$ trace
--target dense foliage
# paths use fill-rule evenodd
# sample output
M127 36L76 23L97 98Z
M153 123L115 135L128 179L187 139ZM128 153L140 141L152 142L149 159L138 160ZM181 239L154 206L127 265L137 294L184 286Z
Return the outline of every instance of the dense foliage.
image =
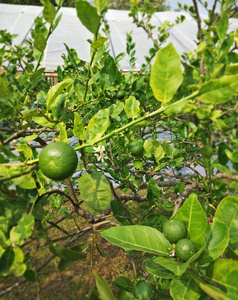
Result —
M107 10L107 0L95 0L95 7L84 0L76 0L76 10L79 20L95 37L89 41L91 48L91 62L82 61L74 50L65 45L67 52L64 65L57 68L59 82L53 86L43 77L44 70L40 65L49 37L54 31L61 19L60 9L63 1L56 0L57 9L47 0L43 0L43 16L35 18L35 25L31 32L32 38L19 46L13 45L14 37L5 30L0 31L1 37L0 65L5 71L0 78L0 234L0 276L12 275L24 278L20 281L34 281L39 271L53 258L60 257L59 271L63 271L75 261L85 258L88 248L92 249L97 246L96 237L100 235L110 242L124 249L128 256L134 251L149 253L144 274L136 274L133 280L126 277L118 277L112 284L117 287L117 299L205 299L209 296L215 299L236 299L238 292L238 235L238 105L237 98L238 76L238 31L229 32L229 19L236 8L233 1L221 0L221 12L216 14L216 0L212 10L208 11L208 19L202 21L197 6L197 1L193 0L193 6L179 6L190 14L198 24L197 49L179 56L172 43L166 43L171 28L176 25L166 22L156 29L151 24L154 8L148 9L147 2L133 1L130 13L135 23L146 31L153 42L140 72L124 74L119 67L120 59L126 54L122 53L114 59L109 53L108 46L109 27L104 18ZM60 141L72 145L80 160L73 176L62 181L55 182L44 175L38 164L40 152L47 144ZM163 233L163 224L169 219L180 220L187 228L181 236L183 240L170 243ZM88 299L115 299L110 286L102 277L94 273L97 289L92 289ZM39 266L35 265L32 253L24 251L30 243L48 248L53 255ZM135 45L131 36L128 32L126 49L133 70L136 59ZM63 220L74 221L70 232L66 232L59 226ZM130 210L130 202L144 204L142 213ZM81 237L92 231L95 237L86 244L80 242ZM142 146L138 154L131 145L135 140ZM52 238L50 232L52 228L58 231L58 238ZM82 228L77 225L84 218L88 225ZM182 14L175 22L180 24L185 18ZM52 211L58 212L58 219L53 218ZM187 244L184 254L181 244ZM8 293L6 288L0 295Z

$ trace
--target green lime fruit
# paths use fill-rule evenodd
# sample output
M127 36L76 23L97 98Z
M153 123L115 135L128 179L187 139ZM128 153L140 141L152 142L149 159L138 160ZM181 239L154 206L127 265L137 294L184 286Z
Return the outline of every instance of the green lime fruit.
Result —
M137 157L141 157L143 154L144 148L143 146L143 142L141 141L136 140L131 142L130 142L128 146L129 151L133 156Z
M177 243L180 239L188 237L187 236L187 230L185 224L181 221L176 219L172 219L165 222L163 226L163 231L164 235L169 242L172 243Z
M56 142L47 145L40 154L39 159L39 166L42 171L44 175L51 179L56 180L61 180L65 179L69 177L73 174L77 167L78 162L78 158L76 153L74 149L70 145L63 142Z
M120 101L121 100L125 97L125 92L122 90L121 90L117 92L117 97Z
M197 251L197 249L195 245L191 240L187 239L180 239L175 246L175 251L176 255L180 260L185 261L189 260Z

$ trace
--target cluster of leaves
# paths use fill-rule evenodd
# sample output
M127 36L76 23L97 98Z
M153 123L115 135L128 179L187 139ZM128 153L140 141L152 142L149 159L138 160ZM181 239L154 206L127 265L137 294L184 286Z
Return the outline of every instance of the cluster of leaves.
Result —
M158 35L155 39L152 34L155 28L150 23L155 10L132 0L131 15L137 25L147 32L154 42L140 72L124 74L118 66L124 52L113 58L108 51L109 29L105 19L107 0L95 0L95 6L83 0L76 1L76 12L80 21L94 36L89 42L91 47L91 61L87 62L80 59L75 50L65 45L67 55L63 56L65 63L57 68L59 82L51 87L43 75L44 69L40 67L49 36L53 33L61 18L60 9L62 1L56 1L57 9L47 0L41 1L44 6L42 18L37 16L31 38L23 47L13 46L11 34L1 30L1 39L0 62L5 71L0 78L0 107L2 112L0 118L0 163L0 275L5 276L12 273L16 276L24 276L25 280L34 281L38 268L34 266L31 254L24 254L24 245L33 242L48 247L55 257L60 257L59 270L63 271L76 260L84 258L86 249L96 245L97 228L116 224L106 217L114 215L118 226L103 231L102 236L112 243L125 249L128 254L132 251L144 251L157 256L147 261L146 268L150 275L137 274L132 282L129 278L121 277L113 281L118 290L118 299L149 299L153 297L178 299L182 294L184 299L198 299L206 294L216 299L235 299L237 292L237 254L238 182L238 114L237 109L238 61L237 46L238 32L228 32L229 19L233 1L222 1L220 15L215 14L215 4L203 26L197 8L189 10L198 24L197 50L180 56L171 43L165 44L172 24L166 22L157 29ZM81 159L73 178L57 183L44 176L38 165L40 151L47 143L56 141L71 143ZM173 256L173 247L160 231L164 222L171 217L183 221L186 225L189 237L196 245L198 252L185 263ZM98 291L93 290L90 299L114 299L111 289L104 279L95 274ZM126 50L133 68L136 58L135 45L132 39L132 33L128 33ZM134 157L129 151L130 142L139 140L143 147L143 154ZM72 245L83 235L94 228L95 238L87 244ZM141 215L128 209L129 201L144 202L144 210ZM75 226L71 232L65 232L58 224L65 219L74 220ZM49 232L52 227L58 229L62 235L55 239L50 238ZM77 223L82 219L88 220L88 226L81 229ZM60 216L57 220L52 219L51 210L57 210ZM146 190L145 196L140 196L140 190ZM176 22L182 22L185 17L181 16ZM214 287L213 282L219 283L219 287ZM187 177L184 170L190 171ZM22 73L15 72L20 68ZM227 196L231 192L235 196Z

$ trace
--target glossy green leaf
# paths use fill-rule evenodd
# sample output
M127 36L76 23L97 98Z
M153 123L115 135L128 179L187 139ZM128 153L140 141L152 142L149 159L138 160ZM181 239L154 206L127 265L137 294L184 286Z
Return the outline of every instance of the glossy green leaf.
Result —
M140 103L134 96L130 96L127 100L126 98L125 105L125 111L127 115L127 116L133 120L139 115L140 111Z
M97 288L100 296L100 299L107 300L116 300L108 283L100 276L94 272L96 283Z
M77 10L77 15L81 22L88 30L94 34L96 34L99 28L100 22L100 18L97 12L97 11L96 7L92 6L89 2L82 0L78 0L75 2L76 12Z
M159 255L169 255L170 250L168 249L172 247L171 245L161 232L153 228L146 226L133 225L133 226L114 227L109 229L107 229L102 232L102 236L110 242L120 247L124 248L128 250L132 250L143 251Z
M112 200L111 203L111 208L114 215L119 222L123 225L130 225L130 223L128 219L126 218L126 214L122 207L121 206L118 201L114 200ZM126 207L125 208L130 216L132 217L130 218L133 218L129 211ZM121 215L121 219L120 217Z
M195 272L191 271L189 271L189 273L193 279L200 288L202 290L209 296L213 299L218 300L230 300L230 298L226 295L227 294L218 288L214 286L210 285L206 283L201 279L200 278Z
M79 178L78 185L82 198L88 206L97 211L103 211L107 209L110 204L112 195L111 190L109 183L104 175L98 173L94 173L92 174L85 174Z
M44 6L43 13L43 18L47 21L45 22L52 23L53 23L54 20L56 15L56 10L54 6L50 1L51 0L41 0L41 2Z
M14 261L14 253L13 249L9 248L7 249L6 249L2 256L0 260L0 274L3 276L9 275L8 274L12 265Z
M138 281L135 287L135 295L136 295L138 299L143 300L149 300L151 297L153 293L153 287L152 283L141 280L142 281Z
M160 160L164 157L166 153L161 145L159 143L159 145L153 148L154 152L154 155L157 163L159 164Z
M132 294L128 292L123 290L119 290L117 293L118 297L118 300L136 300L136 299Z
M176 51L172 43L169 43L167 46L159 50L156 56L156 58L151 70L151 74L150 83L152 89L154 93L155 98L159 101L164 105L172 100L177 90L181 84L183 80L181 68L181 63L179 54Z
M104 67L101 69L100 74L99 80L102 87L103 88L109 87L113 84L117 77L117 74L118 70L115 62L112 56L111 56L107 53L106 55L105 53L105 58Z
M54 101L59 94L61 94L61 92L71 84L73 83L73 79L71 78L67 78L62 81L56 84L51 88L47 94L47 98L46 103L47 110L49 110L51 107Z
M199 90L199 95L198 97L202 102L214 104L220 104L225 103L231 100L236 91L238 83L238 75L231 75L229 76L224 76L218 79L212 80L211 80L203 85Z
M225 150L230 148L229 147L228 145L224 143L220 143L218 149L218 159L220 164L225 165L228 163L229 159L226 154L225 151Z
M47 41L43 34L39 33L35 35L34 42L34 48L38 50L40 53L44 53L42 52L44 51L46 47Z
M184 274L180 277L175 277L172 281L170 285L170 293L173 299L176 300L189 300L193 299L194 300L199 299L201 295L203 292L194 281L191 277L186 274Z
M21 144L17 146L16 149L17 151L22 152L27 159L31 159L33 154L31 147L26 144Z
M202 146L204 147L200 148L200 152L205 158L209 159L214 155L214 151L213 151L212 147L208 146Z
M70 60L73 65L76 71L78 68L78 67L73 54L70 48L64 43L64 45L68 53L68 55L70 59Z
M100 37L95 41L91 44L91 48L95 50L96 50L105 43L108 39L109 38L101 37L103 36Z
M237 299L238 291L238 284L237 286L238 278L238 262L226 259L218 259L208 266L207 271L207 276L211 278L214 281L225 287L227 297L232 300L236 300Z
M160 190L158 186L158 185L153 178L150 178L149 183L148 181L147 194L147 199L150 203L157 202L159 200L160 196Z
M36 274L35 270L27 269L24 274L25 279L30 282L35 282L36 278Z
M222 255L227 247L229 242L229 234L227 225L219 221L218 219L214 218L213 221L210 232L206 238L206 250L204 254L204 255L199 262L199 264L205 264L210 262Z
M229 233L229 239L230 237L229 243L229 247L232 251L238 255L238 197L236 196L227 196L219 203L215 216L215 218L224 223L227 225Z
M178 262L175 258L171 257L157 257L153 259L154 262L159 265L167 269L177 276L181 276L186 270L189 264L189 261L188 261L184 263Z
M229 25L229 21L228 14L227 12L223 12L221 15L221 16L217 22L216 23L216 28L219 39L222 42L224 40L227 33L227 32Z
M89 122L89 123L86 129L86 134L85 138L88 143L92 143L98 139L105 133L108 128L110 124L109 113L110 111L108 107L107 109L103 109L98 111L92 118Z
M80 140L83 141L85 137L85 129L80 116L79 113L75 112L74 113L74 127L73 131L74 135Z
M31 190L31 189L35 189L36 187L36 183L33 177L32 176L32 171L31 173L24 175L21 176L12 180L12 183L15 185L17 185L24 189Z
M122 276L118 277L115 281L114 279L113 284L114 285L123 290L130 292L134 292L134 285L133 281L126 277Z
M33 215L25 215L18 221L18 225L13 227L10 232L10 239L11 243L17 242L16 243L19 245L23 244L24 240L25 239L29 238L32 234L33 231L32 230L34 226L34 219Z
M52 253L57 256L64 260L69 261L74 261L78 260L86 258L85 257L85 255L83 253L76 251L75 250L63 247L50 245L50 247L49 248Z
M159 264L156 263L156 258L153 258L148 260L146 266L146 270L152 274L159 277L169 279L175 277L175 274L173 272Z
M183 206L179 209L173 217L172 219L178 219L184 222L188 230L188 238L192 240L194 242L198 249L199 249L203 246L205 242L204 240L205 234L207 227L207 218L205 213L201 205L197 199L197 195L195 194L191 194L188 199L184 202Z
M108 2L108 0L94 0L95 5L99 14L104 10Z

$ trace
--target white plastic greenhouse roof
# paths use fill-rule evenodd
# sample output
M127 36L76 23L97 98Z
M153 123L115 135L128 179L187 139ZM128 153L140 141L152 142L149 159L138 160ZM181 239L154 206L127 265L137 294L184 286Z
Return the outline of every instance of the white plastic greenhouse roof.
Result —
M80 59L90 61L90 44L86 41L94 36L83 26L77 17L75 8L61 8L62 18L58 26L53 33L48 42L44 57L41 66L46 68L45 72L54 72L58 66L63 64L62 54L67 53L64 44L65 43L68 47L76 50ZM141 66L145 61L144 57L152 46L152 42L148 37L145 31L132 23L132 18L128 16L129 11L113 10L107 10L106 18L110 27L110 54L115 57L122 52L126 52L126 33L132 32L132 38L136 45L136 57L137 57L135 70L139 70ZM6 29L12 34L18 34L18 37L14 39L14 44L23 44L25 38L30 38L30 30L34 25L34 19L42 14L43 7L37 6L29 6L5 4L0 4L0 30ZM197 48L195 42L197 31L197 24L188 13L170 12L156 12L152 19L152 24L158 26L167 20L171 23L175 22L176 18L182 14L186 17L185 21L181 24L176 25L170 29L170 36L167 42L172 42L178 53L181 54ZM123 71L127 71L131 69L128 54L120 62L120 66ZM238 19L231 19L229 31L232 31L238 28Z

